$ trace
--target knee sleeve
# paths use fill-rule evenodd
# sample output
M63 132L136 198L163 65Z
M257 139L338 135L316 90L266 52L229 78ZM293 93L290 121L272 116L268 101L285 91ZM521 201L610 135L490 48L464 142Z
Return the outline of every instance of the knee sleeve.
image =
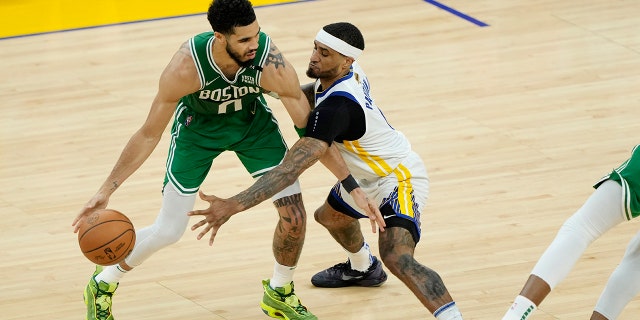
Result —
M532 273L547 282L552 289L565 278L589 245L607 231L616 225L624 221L624 216L621 212L622 208L620 201L622 191L620 185L612 181L607 181L600 186L587 200L583 206L563 224L555 238L543 254L533 269Z
M183 235L189 221L187 213L193 209L195 203L196 195L194 194L183 195L179 194L170 182L164 188L162 206L154 224L136 231L136 243L132 252L125 261L129 266L134 267L140 264L154 253L163 248L178 241Z
M598 301L594 310L600 313L610 319L617 319L622 312L624 308L640 291L640 231L630 242L623 258L620 264L614 271L610 277Z

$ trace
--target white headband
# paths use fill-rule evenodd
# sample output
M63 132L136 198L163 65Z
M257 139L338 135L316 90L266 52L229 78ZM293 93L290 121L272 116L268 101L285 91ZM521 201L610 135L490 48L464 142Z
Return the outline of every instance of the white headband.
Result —
M315 40L316 40L328 46L332 49L346 56L351 57L355 60L362 54L363 50L357 48L334 36L330 34L323 29L320 29L316 36Z

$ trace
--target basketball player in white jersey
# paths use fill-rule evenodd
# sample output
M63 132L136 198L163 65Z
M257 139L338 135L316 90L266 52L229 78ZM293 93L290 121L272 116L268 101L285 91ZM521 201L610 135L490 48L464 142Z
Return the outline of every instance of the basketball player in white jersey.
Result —
M381 259L390 271L402 281L438 320L462 319L461 314L438 273L416 261L414 257L415 247L420 238L420 213L424 208L428 193L429 183L425 166L404 135L390 126L371 96L369 82L362 69L355 61L364 49L364 40L359 30L351 24L342 22L324 26L316 36L307 75L318 80L314 84L303 86L303 90L315 107L309 118L304 136L291 148L280 165L264 175L250 188L228 199L221 199L201 192L200 197L210 203L209 209L192 211L190 215L202 215L205 219L193 225L192 230L205 226L198 236L199 240L211 230L210 241L214 238L220 226L234 214L256 205L290 184L306 169L318 161L332 144L336 144L352 175L334 185L326 201L315 213L315 217L346 250L349 259L313 276L312 283L317 287L379 286L388 279L379 260L372 255L360 229L359 218L371 218L373 232L379 231L379 245ZM379 205L379 212L365 213L348 193L359 185Z

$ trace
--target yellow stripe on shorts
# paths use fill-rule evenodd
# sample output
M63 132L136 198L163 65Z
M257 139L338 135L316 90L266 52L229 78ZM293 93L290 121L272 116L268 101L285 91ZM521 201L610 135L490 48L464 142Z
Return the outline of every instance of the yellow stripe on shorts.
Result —
M413 188L411 182L411 174L409 170L404 165L400 164L393 172L394 172L398 179L398 204L399 204L401 213L415 218L414 203L412 195L413 193Z

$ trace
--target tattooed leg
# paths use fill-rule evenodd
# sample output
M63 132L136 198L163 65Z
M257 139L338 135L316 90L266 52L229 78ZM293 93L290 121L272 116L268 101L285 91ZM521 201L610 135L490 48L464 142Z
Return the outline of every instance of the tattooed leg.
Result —
M272 247L275 259L279 264L287 266L296 266L301 253L305 237L306 225L306 213L304 208L301 194L296 194L273 201L279 214L279 221L275 230Z
M314 216L316 221L327 228L332 237L346 250L353 253L358 252L364 244L364 237L361 230L360 225L357 219L348 216L335 210L326 202L321 207L316 210Z
M429 311L433 313L440 307L452 301L453 300L437 272L421 264L414 259L414 255L415 243L409 231L403 228L395 227L391 227L379 234L379 245L381 258L387 268L407 286Z

